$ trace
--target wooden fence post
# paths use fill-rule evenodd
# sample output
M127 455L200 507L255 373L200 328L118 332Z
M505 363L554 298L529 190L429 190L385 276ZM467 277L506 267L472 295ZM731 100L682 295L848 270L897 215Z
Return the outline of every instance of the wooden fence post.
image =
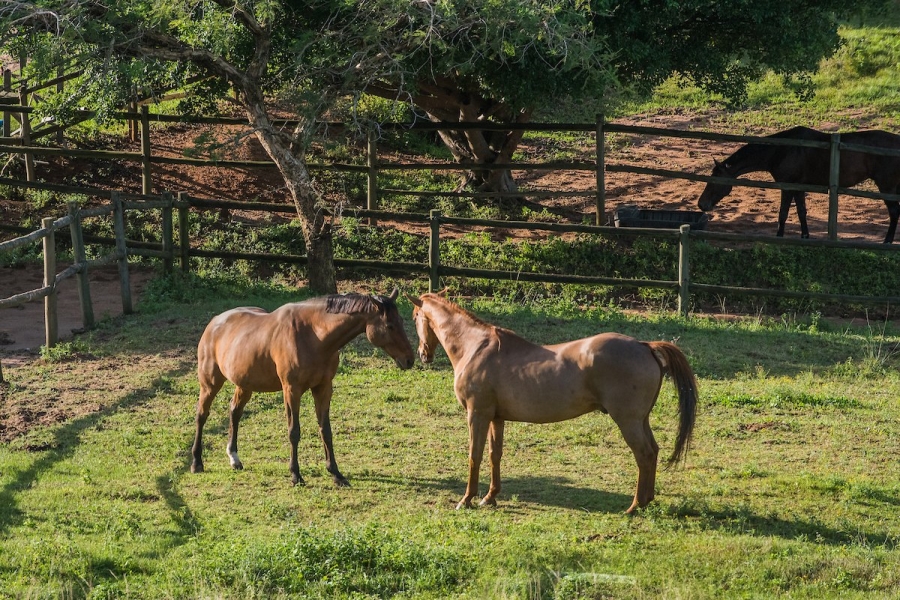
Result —
M678 304L677 308L678 312L682 317L687 318L689 309L690 291L689 241L690 239L690 224L684 224L680 226L678 276Z
M178 227L179 251L181 270L188 273L190 267L189 256L190 243L189 238L189 195L185 192L179 192L177 197L178 201Z
M840 133L831 134L829 189L829 211L827 231L829 240L837 240L837 235L838 192L840 167Z
M430 217L429 259L430 289L431 292L437 292L440 288L439 272L440 268L440 224L441 214L440 210L430 210Z
M597 116L595 140L596 150L596 216L595 225L602 226L606 224L605 205L605 150L604 117L602 114Z
M124 208L120 194L114 191L111 195L111 200L114 206L113 217L114 215L114 226L116 242L116 251L118 258L118 266L121 289L122 302L124 314L131 314L133 311L128 266L127 249L125 233Z
M152 194L152 179L151 156L150 128L149 125L149 111L147 105L141 106L141 144L142 166L142 194L147 195Z
M162 197L166 204L161 211L162 225L161 229L162 241L162 249L165 255L163 259L164 270L167 274L172 272L174 261L174 243L173 220L173 208L174 200L171 192L163 192Z
M45 344L48 349L56 345L58 338L57 294L55 282L56 276L56 258L54 220L51 216L42 219L42 228L47 231L43 241L44 267L43 287L50 287L50 291L44 298Z
M30 120L27 112L21 112L21 137L23 146L28 147L31 142L31 137ZM26 170L26 181L31 182L36 180L35 166L33 153L25 152L24 154ZM28 99L27 88L23 82L20 92L20 105L24 107L27 106Z
M6 138L10 137L11 131L11 113L4 111L3 116L2 136ZM12 91L12 74L10 69L3 69L3 90L6 94Z
M90 292L89 278L80 212L77 202L68 202L68 214L73 218L70 227L70 232L72 241L74 262L82 267L77 274L78 290L83 319L83 327L86 331L94 326L95 321Z
M377 175L378 171L377 146L375 131L370 129L367 136L367 210L377 210L378 206ZM369 223L370 226L377 226L377 219L370 216Z

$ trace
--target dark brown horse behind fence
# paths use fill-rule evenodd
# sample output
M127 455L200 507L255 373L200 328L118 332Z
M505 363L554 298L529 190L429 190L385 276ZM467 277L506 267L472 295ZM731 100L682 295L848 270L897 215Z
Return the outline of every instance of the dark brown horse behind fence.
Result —
M198 371L200 390L196 419L196 432L192 450L192 472L203 472L202 447L202 431L209 414L212 401L227 379L236 386L230 409L230 422L227 452L233 469L242 469L237 446L238 426L246 404L253 392L283 391L291 449L290 470L293 484L302 483L296 451L300 435L298 415L301 396L308 390L312 391L320 434L325 450L326 467L337 485L348 485L347 480L339 471L333 450L329 411L333 391L332 382L338 367L340 350L363 331L374 346L384 349L402 370L412 368L414 355L395 302L397 289L389 296L369 296L357 294L335 295L285 305L270 313L258 308L235 308L213 318L204 331L198 346Z
M639 471L636 493L627 513L646 505L653 499L659 449L650 427L649 416L658 396L664 373L671 375L678 391L680 418L677 440L669 464L677 463L684 455L689 445L695 420L697 397L696 380L685 356L675 345L667 342L643 342L612 332L552 346L535 345L508 330L490 325L438 294L425 294L418 298L409 298L414 304L414 319L419 339L419 355L423 363L431 362L438 344L444 348L453 366L455 394L467 413L469 432L469 468L467 490L456 508L469 507L478 490L479 469L485 445L488 440L491 469L490 488L480 505L494 504L501 488L500 470L505 421L544 423L566 420L597 410L610 414L635 456Z
M776 182L827 186L830 181L830 153L828 149L749 143L721 162L716 161L711 175L715 177L735 178L750 172L769 172ZM900 157L845 150L841 150L839 160L839 187L851 187L871 178L882 194L897 194L900 190ZM879 148L900 150L900 136L879 129L841 134L841 143ZM791 203L795 202L802 237L809 238L805 192L782 190L778 222L777 237L783 235ZM732 185L708 182L698 201L699 209L709 211L723 198L731 193ZM796 127L768 137L827 142L831 139L829 134L805 127ZM885 200L889 217L889 223L884 242L889 244L893 241L900 212L900 202Z

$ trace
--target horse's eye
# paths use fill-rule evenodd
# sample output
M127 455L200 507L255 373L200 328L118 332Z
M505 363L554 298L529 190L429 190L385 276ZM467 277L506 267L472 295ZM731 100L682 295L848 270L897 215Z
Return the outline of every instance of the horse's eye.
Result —
M395 328L394 324L390 323L387 324L387 329L393 331Z

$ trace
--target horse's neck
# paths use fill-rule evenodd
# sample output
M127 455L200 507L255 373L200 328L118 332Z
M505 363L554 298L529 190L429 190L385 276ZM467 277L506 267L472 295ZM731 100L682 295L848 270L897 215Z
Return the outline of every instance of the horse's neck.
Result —
M494 327L476 320L470 315L462 311L455 311L445 306L438 306L432 315L433 330L451 362L454 367L471 351L480 347L493 335Z
M726 159L724 163L728 172L732 177L736 177L749 173L763 171L770 171L771 167L771 158L774 150L778 146L758 144L747 144Z
M322 323L314 327L325 352L330 353L337 352L366 329L366 318L361 314L348 314L338 313L336 314L326 314Z

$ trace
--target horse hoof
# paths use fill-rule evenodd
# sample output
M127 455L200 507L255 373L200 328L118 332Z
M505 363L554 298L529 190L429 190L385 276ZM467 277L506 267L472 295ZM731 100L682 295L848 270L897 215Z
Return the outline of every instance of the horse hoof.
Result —
M338 478L335 478L334 481L336 487L351 487L350 483L346 478L342 477Z
M479 504L479 506L483 507L487 506L496 507L497 503L495 498L484 498Z
M465 500L461 500L457 505L455 510L459 510L465 508L470 509L474 508L471 503L471 500L467 499Z
M235 461L237 462L232 462L231 465L234 470L243 470L244 468L243 464L239 461Z
M306 482L303 478L298 476L299 477L292 477L292 486L305 486Z
M204 471L204 465L201 463L192 463L191 468L191 472L194 473L200 473Z

